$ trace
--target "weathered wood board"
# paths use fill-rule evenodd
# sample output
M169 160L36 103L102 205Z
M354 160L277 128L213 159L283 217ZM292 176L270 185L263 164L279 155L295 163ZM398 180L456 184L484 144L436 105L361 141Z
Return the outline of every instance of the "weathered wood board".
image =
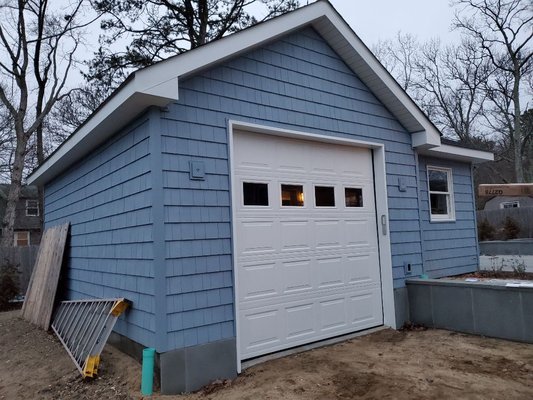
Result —
M22 310L22 317L33 324L46 330L50 327L51 319L61 268L65 246L69 228L69 223L50 228L45 231L42 238L34 269L31 276Z
M481 196L529 196L533 195L533 183L525 183L521 184L480 184L478 187L478 195Z

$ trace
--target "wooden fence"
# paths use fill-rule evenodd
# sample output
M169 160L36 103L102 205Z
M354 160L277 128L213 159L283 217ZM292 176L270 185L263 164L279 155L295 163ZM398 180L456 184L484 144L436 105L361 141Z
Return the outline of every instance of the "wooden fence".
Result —
M19 279L19 284L20 294L24 295L26 291L36 259L39 248L38 244L33 246L13 247L0 247L0 268L2 268L6 265L11 265L16 266L19 272L18 281Z
M516 222L520 228L520 231L518 235L519 238L533 238L533 207L519 207L517 208L513 208L493 210L489 210L477 211L477 218L478 224L486 219L495 229L497 231L503 227L504 222L507 217L511 217Z

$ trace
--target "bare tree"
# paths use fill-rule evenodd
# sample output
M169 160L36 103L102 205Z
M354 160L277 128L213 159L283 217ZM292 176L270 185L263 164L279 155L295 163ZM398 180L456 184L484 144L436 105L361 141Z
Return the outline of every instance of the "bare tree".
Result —
M484 90L486 84L494 68L472 40L463 40L460 45L443 47L437 39L423 45L419 56L416 61L416 78L411 84L421 92L427 95L423 98L431 100L424 108L433 108L429 114L436 125L440 127L444 134L456 138L465 143L471 143L477 138L483 135L482 118L484 114L484 102L487 96Z
M381 40L371 48L373 52L386 69L393 75L402 88L407 91L413 90L413 81L415 73L415 67L420 49L420 44L415 36L411 34L398 31L395 39Z
M16 203L19 197L23 176L23 171L30 139L35 135L38 157L41 161L44 157L42 149L42 128L44 120L50 113L55 104L69 93L66 86L68 77L75 64L75 55L80 43L84 29L98 17L92 13L91 18L85 19L88 9L86 0L77 0L54 9L48 0L8 0L0 3L0 102L5 106L12 121L15 143L10 175L10 189L4 218L2 223L3 233L0 245L7 246L12 245Z
M463 8L457 11L454 25L468 34L477 42L494 66L499 72L499 76L508 75L505 79L508 84L509 108L504 110L501 103L495 106L507 115L512 124L510 135L515 173L517 182L524 182L524 162L523 155L524 135L520 121L521 112L521 84L525 75L530 67L533 54L530 46L533 36L533 3L529 0L455 0L455 4Z
M453 46L443 46L437 39L421 44L410 34L397 33L396 39L379 42L374 51L378 58L428 116L442 131L445 135L453 137L465 142L470 142L482 136L481 118L483 113L483 103L485 99L484 86L493 68L474 42L470 40L463 40L461 44Z

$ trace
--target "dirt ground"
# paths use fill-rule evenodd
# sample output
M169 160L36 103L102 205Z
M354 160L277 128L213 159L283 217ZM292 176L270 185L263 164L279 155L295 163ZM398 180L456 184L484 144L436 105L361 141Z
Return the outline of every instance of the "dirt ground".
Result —
M533 345L479 337L438 330L415 330L401 331L383 330L335 345L271 361L249 368L235 380L216 383L197 393L180 396L152 396L156 400L253 399L438 399L533 399ZM127 356L108 346L102 354L100 378L84 383L65 351L53 335L34 328L18 317L19 311L0 313L0 399L140 399L140 365Z
M506 271L498 270L494 271L490 270L480 270L478 271L461 275L449 277L448 279L456 279L463 280L466 278L478 278L482 280L498 279L503 280L533 280L533 273L529 272L524 272Z

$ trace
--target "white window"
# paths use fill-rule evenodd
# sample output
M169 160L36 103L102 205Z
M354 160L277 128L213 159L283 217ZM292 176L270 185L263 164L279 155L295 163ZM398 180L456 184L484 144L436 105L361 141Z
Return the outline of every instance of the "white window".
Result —
M429 192L430 208L431 221L450 221L455 220L455 216L453 192L452 169L446 168L427 166Z
M520 205L519 201L508 201L506 202L501 202L500 205L500 209L513 208L519 208L520 206Z
M14 245L17 247L25 246L29 246L30 244L30 232L26 231L16 231L18 232L14 232Z
M39 204L38 200L26 200L26 216L39 216Z

